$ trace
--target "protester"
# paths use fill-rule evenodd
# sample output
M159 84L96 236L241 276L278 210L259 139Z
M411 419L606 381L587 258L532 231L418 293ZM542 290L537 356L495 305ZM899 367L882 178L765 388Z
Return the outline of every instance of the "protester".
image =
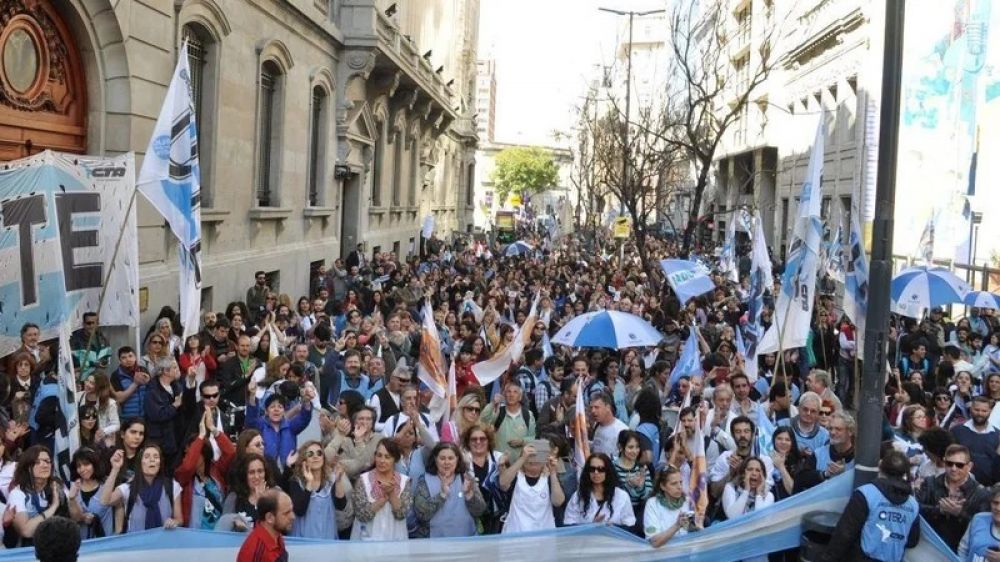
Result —
M292 500L296 517L290 534L297 537L334 540L338 539L338 531L350 528L353 520L352 506L348 493L350 485L342 468L336 463L327 463L322 445L317 441L308 441L300 447L287 490Z
M112 456L110 473L101 490L101 503L107 506L124 508L124 527L120 532L129 533L158 528L173 529L182 524L183 519L181 497L183 492L181 486L171 477L166 474L164 456L158 446L150 444L144 446L139 455L141 459L140 470L130 483L123 483L115 487L114 483L124 464L124 455L122 451L116 451Z
M288 554L285 547L283 535L290 532L295 519L293 503L288 494L278 491L271 491L262 495L258 503L259 507L259 523L247 537L244 541L237 556L237 562L284 562L288 560Z
M248 531L260 517L258 510L258 502L268 491L276 488L276 478L271 466L260 452L247 452L241 455L238 447L236 460L234 464L234 477L229 479L230 492L226 496L223 506L223 514L237 514L238 516L229 519L230 528L222 528L228 531ZM263 451L263 444L262 439L259 445L255 449L259 451ZM260 438L260 434L253 436L250 442ZM221 520L217 527L222 524Z
M40 445L35 445L25 450L20 456L13 478L7 502L8 508L13 514L13 524L8 532L13 531L13 545L18 546L31 546L35 532L42 522L55 516L70 517L76 520L80 518L79 504L75 501L69 501L64 484L53 472L53 461L48 449Z
M174 476L183 491L181 498L183 525L190 528L210 530L214 529L223 511L223 505L228 489L226 476L236 454L235 446L218 426L210 410L205 410L199 422L197 435L189 443L181 463L174 472Z
M106 477L102 461L95 450L87 448L81 448L73 454L72 464L76 478L67 495L67 500L79 502L80 516L78 520L80 538L85 539L106 537L114 535L113 510L100 501L100 491Z
M463 453L469 457L471 472L477 483L481 494L487 502L487 509L479 516L477 528L481 534L496 534L500 532L501 528L500 516L504 510L492 485L497 481L501 467L502 453L496 450L495 443L495 436L492 426L480 423L476 423L468 428L462 435L462 443Z
M989 510L990 493L970 475L974 465L968 448L963 445L953 444L948 447L944 454L945 474L925 480L916 495L920 508L920 513L935 530L938 534L953 550L957 550L962 537L974 514Z
M878 478L873 482L862 486L854 491L837 524L828 546L821 551L820 560L834 562L845 560L878 560L886 562L901 562L906 549L914 547L920 539L919 507L916 499L912 496L909 481L909 463L904 454L891 449L880 460Z
M619 488L615 470L613 469L610 457L602 453L594 453L586 460L578 489L569 500L565 514L565 525L589 523L602 523L630 527L636 524L636 519L628 493Z
M374 469L364 473L358 478L353 497L355 518L351 534L351 540L373 541L386 540L406 540L408 536L406 517L413 500L412 483L408 477L395 471L395 464L400 460L401 452L398 445L391 438L383 438L378 442L374 455Z
M503 526L502 534L550 529L555 527L553 508L563 504L566 500L555 468L556 460L554 456L550 456L547 461L535 458L535 448L530 444L524 447L523 454L513 462L505 465L499 476L499 487L505 492L512 492L508 514Z
M988 512L979 513L974 516L960 542L958 549L959 559L963 562L975 562L980 560L995 562L1000 558L1000 488L994 487L989 495L990 501L990 508Z
M654 485L656 493L645 505L643 517L644 534L653 547L659 548L672 539L703 528L703 517L696 517L690 507L687 495L682 484L683 476L679 470L671 465L657 472Z
M522 403L523 395L523 388L517 380L511 380L505 385L503 395L498 394L494 396L493 402L486 407L481 414L481 418L484 423L492 424L496 432L497 449L510 457L512 462L519 458L527 441L536 435L536 423L534 414ZM501 406L501 397L505 403Z
M438 443L431 452L426 472L418 481L415 487L413 503L418 525L427 531L418 531L418 536L441 537L455 537L472 536L477 534L476 518L480 517L486 510L487 504L474 478L466 465L465 457L457 445L450 443Z

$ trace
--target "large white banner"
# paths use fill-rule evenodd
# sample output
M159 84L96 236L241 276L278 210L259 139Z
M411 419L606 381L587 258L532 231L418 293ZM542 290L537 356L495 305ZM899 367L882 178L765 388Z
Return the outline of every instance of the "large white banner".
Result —
M65 321L73 328L81 326L83 313L97 310L103 282L107 278L107 293L100 311L100 322L104 325L137 325L138 255L135 212L130 203L135 191L134 157L131 153L113 158L88 157L47 151L38 155L5 164L0 170L0 357L20 347L20 329L24 323L36 323L41 329L43 340L57 337L60 324ZM117 257L112 259L117 245Z

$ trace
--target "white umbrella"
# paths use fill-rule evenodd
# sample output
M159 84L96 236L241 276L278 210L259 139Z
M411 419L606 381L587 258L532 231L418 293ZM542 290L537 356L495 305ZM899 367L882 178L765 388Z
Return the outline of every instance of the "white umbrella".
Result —
M662 334L646 320L633 314L615 311L599 311L583 314L572 319L551 339L551 343L575 347L584 347L617 349L656 346L662 339Z
M963 303L971 307L993 309L1000 309L1000 296L986 291L970 291L963 300Z
M906 269L892 279L890 293L892 304L892 311L908 317L919 318L923 310L954 303L961 303L972 288L948 269L937 267L917 266Z

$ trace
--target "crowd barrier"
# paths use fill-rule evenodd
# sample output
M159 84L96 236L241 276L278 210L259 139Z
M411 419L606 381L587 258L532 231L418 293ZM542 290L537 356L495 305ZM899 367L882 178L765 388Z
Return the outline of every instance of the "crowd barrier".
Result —
M463 538L385 542L323 541L289 538L286 542L291 561L316 560L402 560L423 562L456 561L480 562L529 560L539 562L546 560L577 561L610 560L724 562L799 546L801 516L812 511L823 510L842 511L852 490L853 473L849 472L763 510L675 539L659 550L620 529L599 525L577 526L542 532ZM150 562L180 562L186 556L194 556L193 562L232 562L245 536L240 534L183 529L159 530L86 541L81 550L81 562L119 562L123 559ZM915 562L957 562L957 558L931 529L923 522L921 544L907 552L907 560ZM0 562L34 561L33 549L13 549L0 552Z

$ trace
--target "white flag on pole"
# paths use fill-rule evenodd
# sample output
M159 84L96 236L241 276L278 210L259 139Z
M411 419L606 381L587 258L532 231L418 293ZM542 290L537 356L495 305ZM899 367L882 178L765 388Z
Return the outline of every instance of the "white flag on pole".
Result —
M191 80L188 62L188 48L186 42L181 49L175 70L145 155L139 175L138 189L164 217L179 243L180 285L180 312L184 338L199 331L201 299L201 267L200 172L198 152L196 118L191 93Z
M761 339L756 353L761 354L805 346L808 339L814 301L819 253L823 230L820 214L822 197L821 183L824 160L826 125L821 115L814 141L806 179L803 184L795 230L788 253L780 292L777 296L773 323Z

